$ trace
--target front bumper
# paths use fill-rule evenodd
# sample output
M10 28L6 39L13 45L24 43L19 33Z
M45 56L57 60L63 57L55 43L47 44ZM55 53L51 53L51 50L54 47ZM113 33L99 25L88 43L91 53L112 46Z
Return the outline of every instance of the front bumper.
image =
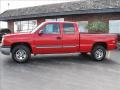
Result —
M2 54L6 55L10 55L10 51L11 47L9 46L1 46L1 50L0 50Z

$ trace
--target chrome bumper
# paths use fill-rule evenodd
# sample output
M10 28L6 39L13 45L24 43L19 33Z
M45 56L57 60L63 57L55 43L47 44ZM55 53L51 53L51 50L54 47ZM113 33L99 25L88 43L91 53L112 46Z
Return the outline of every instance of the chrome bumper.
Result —
M6 55L10 55L10 46L1 46L1 49L0 50L2 54Z

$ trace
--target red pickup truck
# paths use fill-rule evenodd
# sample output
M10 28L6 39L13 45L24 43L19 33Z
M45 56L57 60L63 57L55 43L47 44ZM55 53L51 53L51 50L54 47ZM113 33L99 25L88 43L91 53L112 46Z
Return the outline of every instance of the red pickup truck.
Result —
M40 54L50 54L67 53L80 53L85 54L89 52L90 52L93 59L99 61L105 60L104 59L106 55L106 50L112 50L116 48L116 42L117 36L112 34L98 34L80 33L79 31L77 23L73 22L44 22L41 24L31 32L29 33L22 33L5 35L2 40L1 52L6 55L10 55L11 53L13 60L14 60L19 63L23 63L29 61L31 57L31 54L35 54L33 55Z

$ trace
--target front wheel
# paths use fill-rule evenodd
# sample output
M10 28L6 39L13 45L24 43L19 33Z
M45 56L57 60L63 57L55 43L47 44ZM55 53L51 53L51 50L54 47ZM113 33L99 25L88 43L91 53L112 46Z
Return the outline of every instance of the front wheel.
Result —
M12 51L12 56L13 60L19 63L24 63L29 61L31 56L31 54L30 50L27 46L21 45L17 45L19 46L14 47Z
M104 60L104 59L106 55L106 49L102 46L98 45L94 47L91 53L92 58L97 61L101 61Z

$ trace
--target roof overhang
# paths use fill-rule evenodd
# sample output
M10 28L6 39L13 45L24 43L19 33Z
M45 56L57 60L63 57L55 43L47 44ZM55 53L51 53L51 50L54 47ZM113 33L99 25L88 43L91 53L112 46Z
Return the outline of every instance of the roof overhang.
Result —
M37 18L42 17L55 16L63 16L70 15L83 14L94 14L107 13L119 13L120 12L120 8L106 8L104 9L85 9L74 11L68 11L64 12L66 11L62 12L57 12L43 13L36 14L26 15L17 16L5 17L0 17L0 21L4 21L15 20L26 19Z

